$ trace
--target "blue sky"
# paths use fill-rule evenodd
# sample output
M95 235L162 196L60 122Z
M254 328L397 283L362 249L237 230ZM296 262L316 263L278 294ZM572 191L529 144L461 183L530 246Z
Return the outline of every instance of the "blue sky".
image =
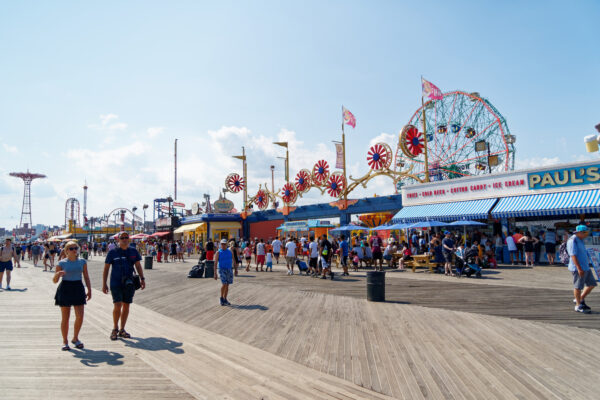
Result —
M390 1L220 2L56 2L3 2L0 6L0 142L0 226L16 226L21 210L22 184L6 175L13 170L30 170L47 174L49 179L34 183L32 193L34 223L58 224L64 221L64 201L71 196L82 200L81 186L86 178L89 186L89 215L101 215L118 206L132 207L172 193L172 149L174 137L180 140L179 198L188 204L200 200L203 193L217 194L227 173L240 171L239 164L228 157L247 145L251 192L270 178L269 164L276 164L279 186L283 182L281 151L269 143L278 138L292 142L291 172L310 167L318 158L334 159L331 140L339 140L341 104L357 115L358 127L348 134L348 163L355 176L366 173L365 152L372 141L385 140L395 149L398 132L420 105L420 78L421 74L444 90L478 91L500 110L517 140L517 166L523 167L588 158L582 142L600 120L600 51L600 5L597 1L411 2ZM380 179L362 194L384 194L392 191L388 181ZM313 192L304 202L318 201L320 196ZM238 204L242 196L228 195Z

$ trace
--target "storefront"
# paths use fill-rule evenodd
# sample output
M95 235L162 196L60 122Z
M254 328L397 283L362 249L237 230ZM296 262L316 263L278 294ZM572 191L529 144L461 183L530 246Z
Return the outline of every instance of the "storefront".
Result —
M504 235L517 231L529 231L535 236L539 236L549 229L555 229L559 238L579 223L584 222L592 229L590 245L600 237L600 162L596 161L584 162L532 169L405 186L402 189L403 208L394 216L393 222L405 223L432 220L447 222L462 220L473 220L483 222L488 225L482 229L491 235L501 230Z
M197 243L204 243L209 239L216 241L223 239L240 238L241 224L241 218L239 214L214 214L212 213L185 217L181 219L182 225L174 233L181 235L182 239L186 240L191 240Z
M281 237L293 237L297 238L306 237L318 237L328 233L329 230L334 228L334 227L329 220L309 220L307 221L291 221L283 224L277 228L278 234Z

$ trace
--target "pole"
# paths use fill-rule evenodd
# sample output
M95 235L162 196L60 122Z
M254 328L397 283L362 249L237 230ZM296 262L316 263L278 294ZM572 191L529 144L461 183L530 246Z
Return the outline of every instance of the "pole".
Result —
M174 146L174 198L176 201L177 197L177 140L179 139L175 139Z
M286 147L286 155L285 172L285 177L286 183L289 182L289 151L287 145Z
M425 116L426 118L423 96L422 98L422 123L423 127L424 149L424 154L425 174L425 178L426 182L430 182L429 170L428 159L428 155L427 146L428 148L427 140L427 136L426 123Z
M245 152L245 147L242 147L243 152L242 157L243 155L243 174L244 180L243 209L245 211L247 207L247 188L248 184L247 179L247 166Z
M347 206L347 195L348 191L346 190L348 189L346 173L346 167L345 146L345 135L344 128L343 109L343 105L342 108L342 135L343 157L343 173L344 177L345 185L343 196L344 202L344 206Z

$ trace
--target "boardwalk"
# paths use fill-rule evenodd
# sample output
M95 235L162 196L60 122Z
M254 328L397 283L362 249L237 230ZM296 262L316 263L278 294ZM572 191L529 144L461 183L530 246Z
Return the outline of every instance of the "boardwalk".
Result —
M274 273L245 273L236 279L229 295L234 307L218 307L217 282L205 279L189 280L184 275L193 263L179 264L159 264L147 272L148 290L137 293L129 330L137 340L112 342L106 339L110 329L110 297L96 291L87 311L83 335L90 350L118 353L118 361L95 359L95 368L86 367L78 357L59 352L58 311L49 304L54 287L49 282L50 275L32 267L15 272L14 288L27 287L26 292L0 293L4 307L0 314L10 327L11 340L0 344L2 354L10 354L0 368L0 384L8 395L34 398L47 391L59 398L71 389L47 383L56 376L50 370L70 370L90 392L90 397L217 398L370 398L439 399L596 398L600 385L593 349L600 344L598 315L584 316L570 312L568 281L562 289L558 279L551 280L553 288L546 288L538 281L531 290L505 282L518 281L519 270L507 272L510 278L476 282L441 279L424 274L390 273L387 304L365 302L363 276L334 282ZM90 261L94 286L99 288L102 263ZM539 313L518 305L524 299L538 299ZM136 382L135 394L130 396L123 376L129 372ZM593 296L587 304L600 310L600 304ZM112 378L117 380L113 386L101 387ZM24 376L37 376L36 380L25 380ZM224 378L215 382L215 373Z

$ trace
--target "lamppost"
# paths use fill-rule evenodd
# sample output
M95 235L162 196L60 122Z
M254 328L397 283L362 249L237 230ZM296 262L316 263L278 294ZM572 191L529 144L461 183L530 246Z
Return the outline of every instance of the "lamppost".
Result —
M274 142L272 143L285 148L286 148L286 154L285 158L281 157L277 157L285 160L285 182L287 183L289 180L289 155L288 142Z
M274 189L274 174L275 166L273 165L270 166L272 181L272 186L271 193L275 194ZM275 208L277 207L277 205L275 201L272 202L272 207Z
M135 217L136 217L135 213L137 209L137 208L135 205L132 209L133 218L132 221L132 235L135 235Z
M148 204L144 204L142 208L143 208L143 227L142 232L145 233L146 231L146 211L149 207Z

